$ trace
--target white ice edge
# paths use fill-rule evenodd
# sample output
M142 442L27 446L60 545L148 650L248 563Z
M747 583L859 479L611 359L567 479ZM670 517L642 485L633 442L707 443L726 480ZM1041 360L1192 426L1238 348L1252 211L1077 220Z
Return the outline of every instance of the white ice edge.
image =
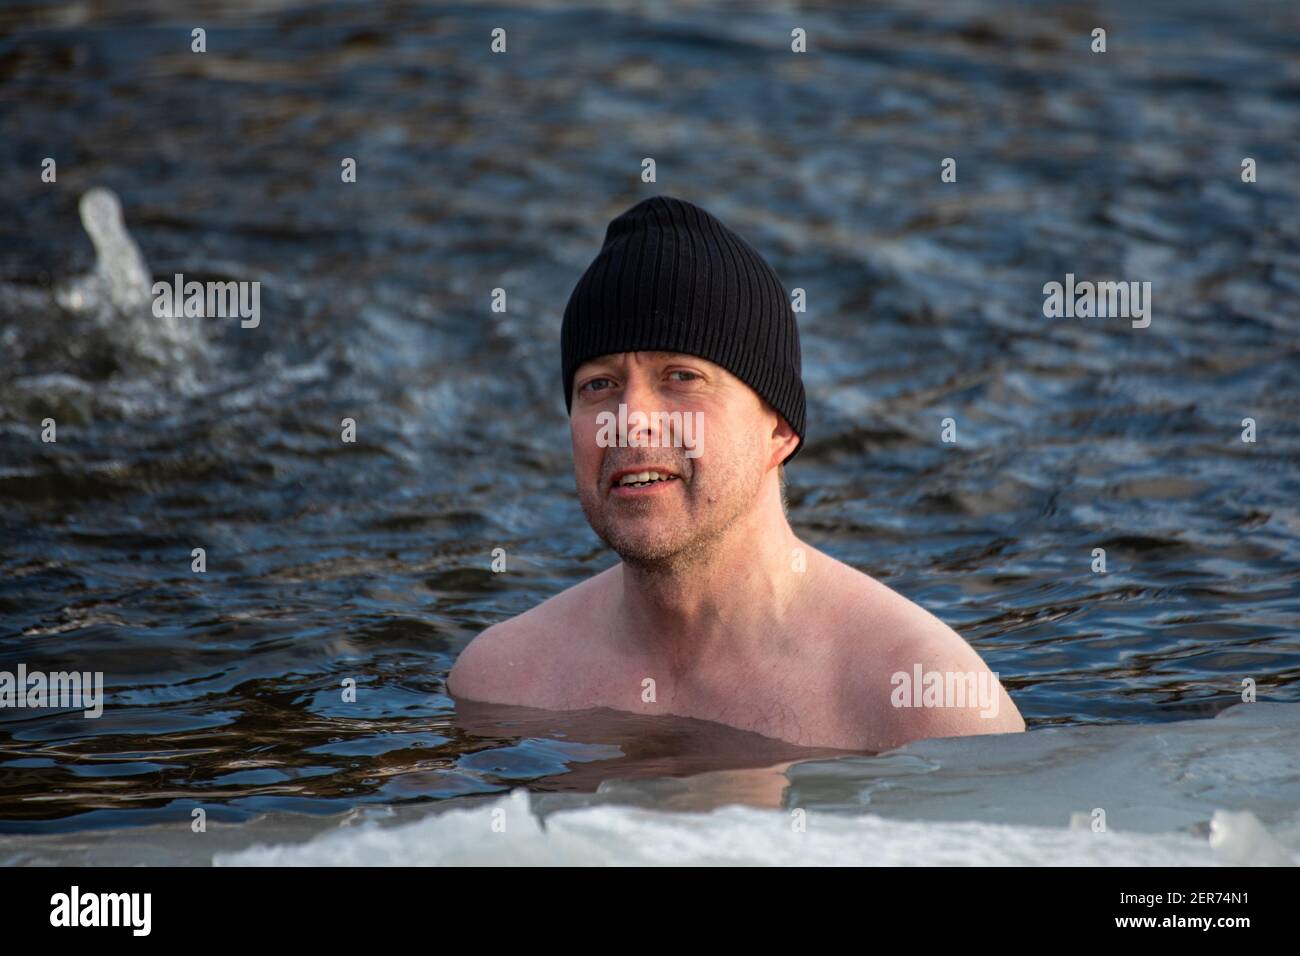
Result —
M679 812L628 805L629 801L555 810L540 818L523 788L491 800L451 806L413 823L384 827L372 822L335 830L298 844L260 845L213 855L215 865L1086 865L1115 866L1300 865L1300 704L1245 704L1213 718L1172 723L1051 729L1021 734L920 742L889 755L807 763L793 767L784 809L730 805L707 812ZM1093 829L1098 805L1107 812L1105 830ZM620 787L626 795L649 792L635 781ZM796 825L801 802L822 808L806 810L802 829Z

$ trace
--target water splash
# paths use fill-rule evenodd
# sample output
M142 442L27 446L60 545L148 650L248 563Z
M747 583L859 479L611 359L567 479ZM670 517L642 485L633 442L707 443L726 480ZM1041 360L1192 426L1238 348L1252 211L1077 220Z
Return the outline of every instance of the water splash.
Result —
M52 289L34 282L0 283L0 419L28 420L50 415L61 421L149 415L166 412L177 395L201 394L210 371L211 346L199 320L154 307L153 280L144 254L126 226L122 203L112 190L97 186L84 193L79 202L80 221L94 248L96 260L90 272L57 282Z
M141 249L126 227L122 205L117 195L106 187L94 187L83 194L79 203L80 219L97 255L93 271L55 287L55 301L66 313L85 317L107 336L103 339L120 365L135 366L138 361L173 370L183 368L207 348L202 328L194 319L174 314L170 307L153 309L152 277Z
M97 256L96 266L91 273L73 280L55 292L59 304L70 311L102 314L108 307L127 314L149 305L151 297L151 277L141 250L125 226L121 202L115 193L105 187L95 187L83 194L79 203L79 211L82 225L92 242Z

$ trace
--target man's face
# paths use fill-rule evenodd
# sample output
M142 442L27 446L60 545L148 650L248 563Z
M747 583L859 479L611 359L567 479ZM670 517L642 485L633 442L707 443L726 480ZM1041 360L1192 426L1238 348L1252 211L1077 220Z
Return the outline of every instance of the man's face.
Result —
M660 567L707 556L708 546L754 505L765 473L783 456L771 435L783 423L752 389L726 370L707 360L679 353L633 352L604 356L585 363L576 371L570 423L578 494L587 519L598 536L629 564ZM646 472L657 472L661 480L640 481Z

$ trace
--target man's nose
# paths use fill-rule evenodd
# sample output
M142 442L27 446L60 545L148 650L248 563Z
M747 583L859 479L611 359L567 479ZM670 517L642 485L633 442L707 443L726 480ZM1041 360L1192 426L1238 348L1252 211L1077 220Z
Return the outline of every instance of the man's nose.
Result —
M661 436L660 416L655 414L664 410L662 398L652 377L644 374L633 374L626 383L623 396L629 418L628 429L629 443L635 435L638 440L653 447ZM632 412L642 412L644 417L632 418Z

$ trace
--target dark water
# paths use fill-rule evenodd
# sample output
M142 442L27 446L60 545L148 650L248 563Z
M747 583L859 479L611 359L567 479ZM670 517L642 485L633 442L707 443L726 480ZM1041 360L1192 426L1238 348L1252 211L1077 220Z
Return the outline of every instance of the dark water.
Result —
M180 19L168 4L0 5L0 670L103 670L109 698L99 721L66 712L0 711L0 829L19 834L188 820L195 805L219 820L533 788L593 788L604 775L663 775L776 763L806 751L696 722L510 711L454 714L442 678L474 634L613 563L586 526L574 495L558 368L559 317L612 216L656 191L699 202L757 245L810 306L801 317L811 439L789 472L795 531L824 550L882 579L958 628L1002 677L1030 724L1152 723L1212 714L1238 700L1246 676L1265 700L1300 701L1300 360L1300 18L1293 3L827 5L793 15L739 7L373 4L208 4ZM211 317L163 339L150 317L60 305L56 293L96 261L77 214L78 197L97 184L114 189L154 276L261 281L261 325ZM1044 319L1042 285L1065 276L1153 282L1153 321ZM809 55L788 53L791 25L809 30ZM494 26L508 28L508 55L488 52ZM1110 52L1089 53L1088 33L1107 27ZM192 27L207 27L208 53L188 52ZM658 183L638 182L642 157L657 159ZM957 158L958 183L939 183L939 162ZM358 182L339 182L343 156L358 160ZM957 445L938 441L946 416L958 421ZM1239 181L1244 156L1257 160L1258 183ZM45 156L58 160L57 184L39 180ZM207 549L207 574L190 571L192 548ZM493 288L508 290L508 313L490 311ZM509 572L490 572L492 549L506 549ZM342 418L357 420L357 443L340 442ZM57 419L58 443L39 441L45 417ZM1258 442L1241 442L1242 418L1257 420ZM1108 574L1090 571L1096 547L1107 550ZM357 680L357 702L340 699L343 679Z

